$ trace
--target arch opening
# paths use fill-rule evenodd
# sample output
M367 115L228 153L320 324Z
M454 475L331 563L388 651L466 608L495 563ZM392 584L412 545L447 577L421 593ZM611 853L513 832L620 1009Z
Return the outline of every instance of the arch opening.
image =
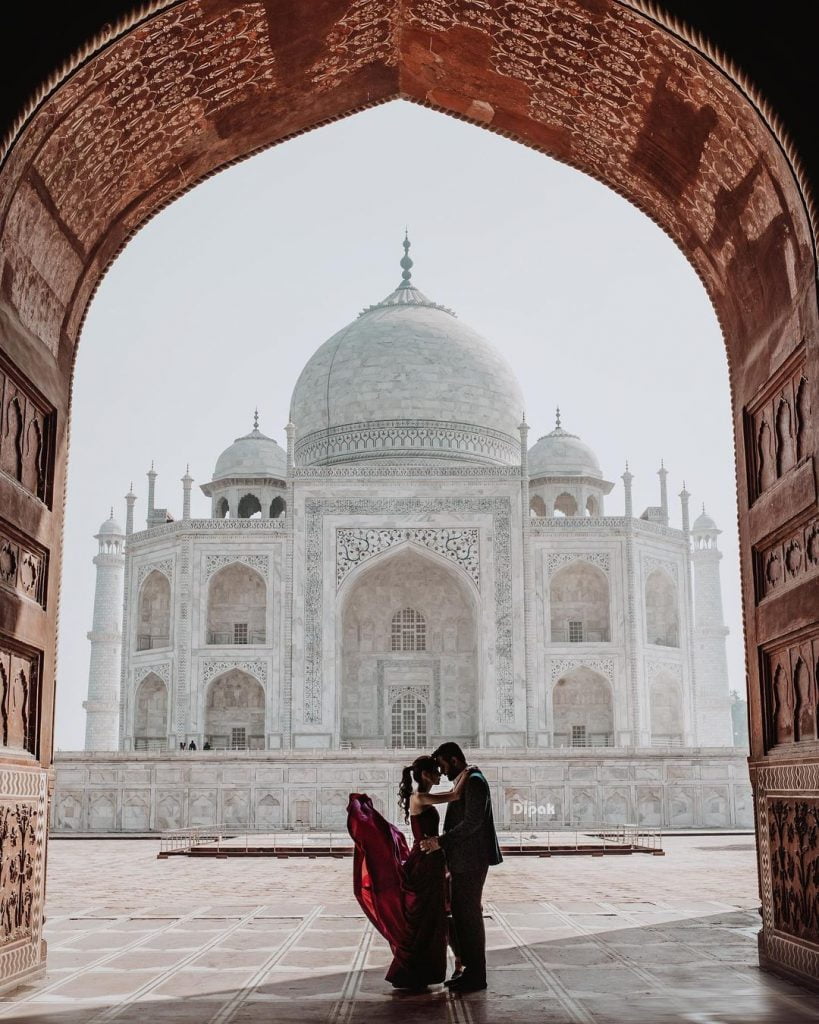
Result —
M552 694L554 747L609 747L614 745L614 708L611 684L600 674L585 666L579 666L558 679L553 688Z
M208 687L205 700L204 737L212 750L252 750L265 748L265 692L261 683L251 675L239 669L233 669L214 679Z
M205 96L175 112L174 144L157 153L154 132L144 130L158 108L150 100L140 115L135 94L107 106L102 100L113 62L137 68L153 89L161 54L154 44L192 4L179 4L126 28L83 62L83 72L59 83L22 127L2 172L7 204L0 243L5 269L3 303L20 376L39 387L58 414L50 426L47 492L61 494L65 465L70 366L85 307L111 255L147 217L215 167L360 106L402 94L475 120L491 110L492 127L597 176L639 205L677 241L712 296L729 345L734 408L749 412L747 436L737 436L738 478L752 465L752 489L739 495L747 579L755 577L749 505L779 478L795 472L789 448L777 455L773 404L754 408L755 396L774 391L783 362L800 359L810 381L817 381L815 347L802 342L817 337L816 278L809 196L801 173L767 106L708 45L667 24L662 12L649 19L625 4L604 3L578 9L577 20L600 44L583 52L584 59L554 75L561 36L536 21L529 26L535 40L532 59L521 60L505 46L500 11L489 10L483 25L468 25L454 5L420 5L410 32L353 36L352 61L332 49L339 37L330 31L318 56L313 46L305 56L293 42L310 34L270 32L262 6L250 38L265 45L247 54L249 66L240 83L220 78L218 65ZM773 680L762 649L782 633L766 625L748 586L746 592L754 758L769 756ZM61 511L49 507L19 516L18 528L52 546L51 574L60 563ZM76 123L116 140L119 159L100 164L98 146L79 147ZM756 511L757 536L771 537L788 526L789 508L772 505ZM185 55L195 57L214 30L207 12L192 20ZM628 117L622 111L612 53L634 74ZM51 614L34 638L52 663L56 622ZM640 820L650 821L661 806L659 796L638 805ZM764 951L775 964L786 956L770 934ZM588 77L597 81L596 95L613 102L586 103ZM794 772L796 792L806 788L808 761ZM420 68L404 48L439 58ZM251 125L241 116L251 96L258 114ZM473 32L482 45L466 48L453 41ZM216 124L225 127L218 148L206 145ZM74 112L73 118L53 118L53 101ZM53 375L43 370L45 351L57 356ZM34 175L47 191L47 203L29 186ZM771 910L770 880L763 880L763 904ZM803 451L810 456L815 431L811 422ZM43 725L43 750L48 753L50 726ZM107 112L105 125L93 123L96 110ZM288 61L278 61L278 47L288 46ZM786 436L783 410L779 445ZM66 175L53 159L61 153Z
M264 644L266 640L267 590L266 582L259 572L240 562L234 562L220 569L212 578L208 590L207 619L207 644L223 646Z
M168 691L166 683L152 671L139 684L134 697L133 730L134 749L138 751L161 751L166 749L168 736Z
M405 747L424 738L423 746L439 742L444 732L473 746L478 732L480 672L478 654L477 603L460 571L433 557L403 546L375 557L359 570L341 595L340 634L340 743L359 748Z
M655 569L646 578L645 589L646 643L668 647L680 647L679 626L679 611L677 589L674 582L668 574L660 569Z
M138 607L137 651L170 647L171 597L171 589L169 579L160 570L152 570L146 577L139 592Z
M597 643L610 641L610 591L608 577L602 570L589 562L577 560L557 571L551 579L550 588L550 607L551 613L550 630L552 643Z

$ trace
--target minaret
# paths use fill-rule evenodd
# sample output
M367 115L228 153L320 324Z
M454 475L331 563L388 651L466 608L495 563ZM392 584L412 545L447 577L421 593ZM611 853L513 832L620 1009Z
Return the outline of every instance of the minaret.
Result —
M641 660L639 656L637 623L638 621L636 567L632 488L633 476L626 461L625 471L622 475L625 499L625 549L627 625L626 642L631 707L632 709L630 746L646 746L650 741L647 709L641 707L640 697L641 689Z
M661 466L658 473L660 480L660 494L661 524L667 527L669 524L669 513L667 483L668 471L665 469L663 460L661 460Z
M151 468L147 473L148 481L148 501L146 517L146 524L148 530L153 526L153 520L155 501L155 485L157 474L154 468L154 464L152 461Z
M134 506L137 500L137 496L133 491L133 482L131 482L128 493L125 497L126 505L126 525L125 536L128 537L133 534L134 520Z
M523 557L523 607L524 615L526 719L526 745L530 747L537 745L537 694L535 685L536 671L535 657L536 639L536 629L533 617L534 609L534 585L531 556L529 475L528 462L528 442L529 426L523 413L519 427L520 449L521 497L521 534Z
M723 557L716 540L721 532L712 518L707 515L703 504L702 514L695 520L692 528L694 579L694 655L697 696L697 741L700 746L733 746L733 738L726 651L726 638L729 631L724 623L719 563Z
M91 649L87 700L82 703L87 712L85 751L117 751L119 744L119 701L122 637L121 633L124 568L124 531L114 519L112 508L110 518L104 522L95 538L99 544L98 554L93 559L97 572L92 630L87 635L91 643Z
M189 474L189 464L186 468L186 472L181 481L183 485L183 510L182 517L185 521L190 520L191 504L191 490L193 479Z

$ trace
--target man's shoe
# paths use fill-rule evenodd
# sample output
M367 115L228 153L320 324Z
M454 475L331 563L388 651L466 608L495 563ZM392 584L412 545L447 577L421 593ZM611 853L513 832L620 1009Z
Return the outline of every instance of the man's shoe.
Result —
M452 975L449 979L444 981L444 985L448 987L463 977L464 973L462 970L455 970Z
M463 974L460 978L448 985L449 992L461 993L481 991L487 989L487 983L485 979L470 979L467 974Z

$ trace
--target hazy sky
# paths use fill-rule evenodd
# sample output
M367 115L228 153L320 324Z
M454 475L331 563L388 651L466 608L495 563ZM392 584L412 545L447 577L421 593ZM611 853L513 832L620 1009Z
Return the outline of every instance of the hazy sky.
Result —
M82 748L95 571L93 535L112 506L124 526L124 495L134 480L138 529L144 526L147 469L156 461L157 504L181 514L181 479L189 462L195 484L192 515L208 516L210 505L197 486L210 478L218 453L251 428L253 409L258 405L262 430L283 444L291 392L303 364L324 340L399 284L404 226L412 239L413 281L433 300L448 306L503 351L523 385L532 443L554 426L554 407L560 404L564 428L578 434L597 451L606 478L618 484L607 500L607 514L623 514L622 474L627 457L634 475L635 513L659 502L658 467L664 457L672 500L672 525L679 525L678 493L685 479L696 515L702 501L722 529L722 567L731 688L744 690L732 433L724 345L708 297L684 257L654 223L604 186L515 143L410 104L395 101L286 143L208 180L147 224L112 266L91 307L80 344L74 395L60 635L56 743L63 750Z

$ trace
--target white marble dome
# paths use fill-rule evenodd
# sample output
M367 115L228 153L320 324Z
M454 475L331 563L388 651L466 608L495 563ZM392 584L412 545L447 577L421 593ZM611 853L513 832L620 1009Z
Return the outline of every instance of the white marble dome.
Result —
M702 512L693 523L692 530L694 533L711 532L721 533L712 517L707 514L703 505Z
M233 478L269 478L284 479L286 475L286 453L276 441L263 434L258 428L258 422L255 421L253 430L248 434L238 438L218 457L213 476L213 482Z
M382 462L431 461L513 464L519 461L519 424L524 403L519 385L507 362L484 338L456 318L451 311L433 302L410 283L411 259L404 255L404 281L389 297L368 309L319 348L302 371L292 395L290 418L296 429L295 456L298 465L327 465L375 460Z
M109 518L102 523L99 529L97 536L101 537L110 536L124 536L124 531L114 517L112 508Z
M602 471L598 460L592 449L577 436L568 432L560 426L559 412L555 430L540 438L528 452L529 478L577 476L602 478Z

